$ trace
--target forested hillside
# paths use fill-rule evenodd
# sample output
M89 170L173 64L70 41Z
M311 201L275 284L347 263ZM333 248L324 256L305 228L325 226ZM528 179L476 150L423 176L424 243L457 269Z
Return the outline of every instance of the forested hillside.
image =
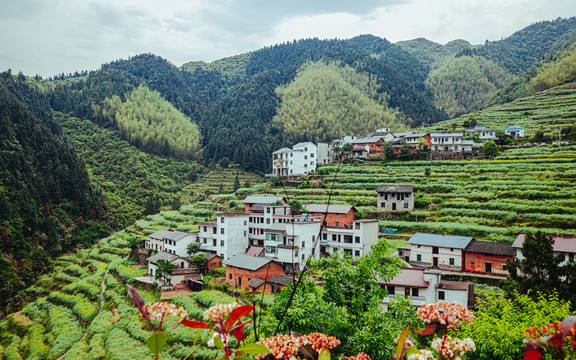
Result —
M85 168L84 163L64 136L61 128L52 116L48 101L22 74L15 78L5 71L0 77L0 312L11 302L17 301L15 297L19 290L35 281L37 277L49 268L48 255L54 255L73 250L79 244L88 246L109 232L105 222L106 212L101 193L95 190Z

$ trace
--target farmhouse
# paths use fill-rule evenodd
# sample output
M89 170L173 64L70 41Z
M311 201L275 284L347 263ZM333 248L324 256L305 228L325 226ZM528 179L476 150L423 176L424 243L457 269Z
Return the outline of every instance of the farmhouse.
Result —
M497 140L496 134L496 130L494 129L488 128L484 126L476 126L473 128L469 128L465 129L465 132L471 134L477 134L481 142L485 142L489 140Z
M576 236L548 235L553 237L554 241L553 250L555 254L564 256L564 260L560 265L564 265L570 261L574 261L575 256L576 252ZM512 245L516 252L516 258L520 260L524 259L522 252L522 247L527 233L520 233L517 238Z
M317 164L317 145L311 142L305 142L294 145L291 149L287 148L283 148L272 153L273 161L273 175L280 177L287 176L297 176L306 175L316 170Z
M285 287L294 281L293 277L287 276L272 275L269 279L265 280L258 277L254 277L246 283L247 287L251 287L252 291L257 291L262 293L267 294L275 293L282 290Z
M376 190L378 195L377 204L378 209L388 211L412 211L414 208L414 185L379 185Z
M261 257L254 257L243 254L241 255L237 255L223 262L226 267L226 282L230 285L240 288L247 285L250 280L257 277L261 279L266 280L275 275L281 276L284 275L283 266L275 261L274 260Z
M148 264L148 273L151 279L155 278L157 271L157 262L160 260L165 260L173 264L174 269L186 269L190 268L192 264L186 258L166 252L161 251L156 254L147 258Z
M417 307L421 306L425 304L444 302L453 302L465 307L470 307L474 305L474 284L469 282L447 281L441 279L442 272L438 270L419 269L411 268L403 268L398 275L388 282L380 281L380 286L387 289L388 295L381 302L381 306L387 311L388 305L393 298L398 295L406 298L410 298L410 302Z
M339 205L317 204L307 204L302 207L312 216L319 216L324 226L339 227L351 226L352 223L355 218L356 210L354 206L350 205Z
M504 129L505 134L516 138L524 138L525 134L525 130L523 127L517 126L511 126Z
M460 271L464 269L464 251L473 239L473 237L464 236L444 235L421 233L415 233L407 243L411 246L410 253L410 264L416 266L440 268L455 271Z
M182 256L186 256L186 247L192 242L196 241L196 234L174 230L175 229L169 229L165 230L160 230L148 236L150 237L144 241L144 248L156 251L161 251Z
M508 276L509 274L506 265L507 260L513 260L516 251L511 244L486 241L479 241L474 239L469 244L464 251L465 261L465 271L483 273L497 275Z
M270 196L250 195L245 198L243 202L245 206L245 212L261 210L264 205L270 205L274 203L280 202L286 204L287 202L285 198L281 196Z

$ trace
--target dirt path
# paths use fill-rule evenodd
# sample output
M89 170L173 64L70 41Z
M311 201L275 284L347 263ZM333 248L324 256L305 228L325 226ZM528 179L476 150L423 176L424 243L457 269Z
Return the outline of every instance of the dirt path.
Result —
M105 295L106 287L105 283L106 277L109 271L108 268L104 274L101 284L102 289L99 296L100 298L100 306L98 312L95 317L103 311L105 303ZM80 342L84 341L88 334L91 326L93 322L91 322L86 329L83 336L78 342ZM67 350L64 354L57 359L58 360L64 359L72 347L71 348Z

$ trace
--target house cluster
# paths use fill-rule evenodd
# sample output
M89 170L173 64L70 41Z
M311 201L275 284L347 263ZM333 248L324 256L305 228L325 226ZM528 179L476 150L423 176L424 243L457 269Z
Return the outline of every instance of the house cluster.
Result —
M471 128L466 128L464 132L434 132L426 133L404 132L391 132L390 128L382 128L368 134L363 139L355 136L347 136L328 142L315 144L311 142L298 143L291 148L282 148L272 153L273 169L272 175L282 177L306 175L315 171L317 167L331 163L338 159L338 154L334 150L347 144L351 144L351 150L343 154L344 157L355 158L378 157L382 156L385 150L389 145L395 155L400 154L403 147L408 144L411 153L428 148L430 159L462 159L469 155L481 151L481 146L474 143L483 143L489 140L497 140L495 129L482 126L475 126ZM524 137L524 128L517 126L512 126L505 129L505 134L519 138Z
M249 196L244 200L245 212L239 213L217 213L214 220L198 223L200 231L189 233L173 230L159 230L144 241L144 249L155 254L149 257L149 277L154 278L157 270L156 263L159 259L165 259L174 264L174 270L193 268L192 262L187 253L188 244L199 243L200 251L205 254L211 266L220 263L227 267L227 282L234 286L248 286L254 289L263 286L268 292L272 287L281 288L287 280L283 278L270 278L275 275L281 276L294 274L298 271L309 256L316 257L330 254L337 249L356 257L364 256L378 240L378 221L369 219L356 219L356 209L349 205L337 205L315 204L304 205L307 214L294 214L282 196Z
M458 303L463 306L471 306L473 302L474 284L470 282L459 282L443 280L441 276L446 273L464 273L480 274L484 276L507 277L509 273L506 267L507 262L516 259L523 259L522 248L526 234L520 233L513 244L477 240L472 237L421 233L416 233L410 239L405 246L398 248L398 256L407 264L394 279L386 282L382 281L380 285L387 288L389 296L382 300L382 305L386 308L393 297L398 295L409 297L414 306L420 306L424 303L434 303L442 301ZM573 260L576 253L576 236L568 236L552 235L554 242L553 251L564 258L564 263Z

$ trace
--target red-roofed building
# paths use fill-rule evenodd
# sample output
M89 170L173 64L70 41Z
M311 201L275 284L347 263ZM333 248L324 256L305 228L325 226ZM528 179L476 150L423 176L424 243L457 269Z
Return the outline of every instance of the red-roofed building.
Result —
M302 205L308 211L309 215L321 217L321 221L323 221L324 226L335 227L342 227L351 226L353 221L355 220L355 216L356 210L354 206L350 205L339 205L317 204Z

